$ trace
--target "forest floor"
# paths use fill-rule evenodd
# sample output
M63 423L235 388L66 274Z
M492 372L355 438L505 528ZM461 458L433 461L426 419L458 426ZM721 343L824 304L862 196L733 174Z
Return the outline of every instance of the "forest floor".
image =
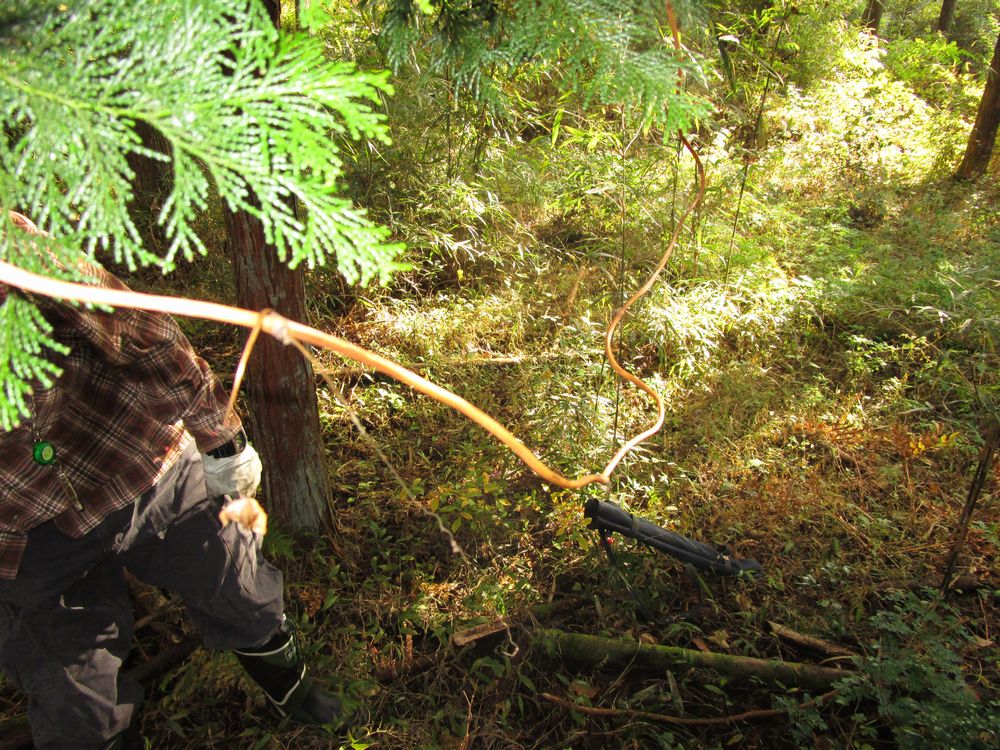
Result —
M285 573L288 611L298 622L313 670L357 710L337 733L278 724L231 655L198 650L151 681L141 726L152 748L416 748L458 750L719 747L988 747L1000 710L1000 523L996 507L1000 463L993 464L959 557L966 590L937 593L983 443L983 420L996 411L1000 184L994 174L971 187L940 177L824 185L821 176L795 183L773 163L748 194L740 241L728 257L729 220L706 221L627 323L621 344L624 359L665 394L668 420L662 431L626 462L610 490L563 491L546 485L460 415L342 361L322 360L371 435L364 440L326 385L320 388L321 416L329 463L336 527L307 540L272 529L264 551ZM436 273L385 291L348 294L323 270L310 276L311 322L400 361L479 404L568 474L600 468L622 438L650 419L650 405L630 388L618 390L600 354L603 327L618 294L607 243L592 242L595 232L538 215L526 221L545 247L501 265L474 259L444 261ZM627 664L587 666L552 649L550 629L728 655L800 662L844 671L831 699L811 702L818 691L693 667L648 671L640 657ZM664 527L760 561L760 577L692 576L672 558L619 537L613 566L581 513L588 498L610 499ZM140 601L135 665L194 635L179 604L147 590ZM235 333L186 321L188 335L220 373L230 372L241 347ZM192 296L224 297L225 261L213 256L166 282ZM0 690L0 725L14 748L23 740L25 700L9 686ZM635 252L624 275L627 289L649 269L649 253ZM704 209L732 217L734 181ZM772 624L826 641L828 652L791 640ZM491 632L460 646L453 637L483 623ZM376 457L376 444L407 484L405 493ZM451 529L463 552L453 554L437 520ZM781 712L728 719L749 710L776 708ZM135 286L164 283L141 276Z

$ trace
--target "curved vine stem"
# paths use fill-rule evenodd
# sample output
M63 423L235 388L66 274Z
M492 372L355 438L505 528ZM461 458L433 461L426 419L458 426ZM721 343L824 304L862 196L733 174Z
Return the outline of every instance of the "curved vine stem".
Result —
M19 268L0 260L0 282L31 292L50 297L87 303L153 311L238 325L252 330L259 325L261 330L286 344L295 341L327 349L395 379L426 395L458 411L489 432L512 451L533 471L546 481L567 489L576 489L596 482L607 484L610 478L603 474L591 474L573 478L566 477L545 464L511 432L490 416L463 398L392 361L343 339L286 318L274 312L264 313L198 300L117 290L51 279Z
M229 399L227 405L225 421L228 421L229 416L234 412L237 397L245 372L248 361L258 337L262 329L263 321L274 310L268 309L259 311L257 321L252 329L245 345L236 369Z
M609 476L625 456L638 445L658 432L665 420L665 405L659 393L645 382L622 367L613 350L613 338L615 331L631 307L650 290L672 256L686 219L700 204L706 191L707 183L705 168L696 151L681 131L677 131L681 142L694 159L699 180L699 186L695 198L686 208L676 223L669 243L657 266L644 283L613 315L605 336L605 354L611 366L618 375L643 391L654 401L657 411L656 419L646 428L623 444L603 470L602 475ZM666 10L675 50L681 50L679 27L671 3L667 0Z
M703 198L707 184L704 167L697 153L686 138L680 133L681 141L694 158L699 176L699 189L695 198L687 207L676 224L668 246L657 266L644 283L613 315L605 336L605 354L612 367L618 375L642 390L653 399L657 409L657 417L648 427L624 443L603 470L603 475L609 476L625 456L639 444L658 432L665 419L665 407L662 397L654 388L622 367L613 351L613 336L618 326L631 307L649 291L669 261L676 246L686 218L697 208Z

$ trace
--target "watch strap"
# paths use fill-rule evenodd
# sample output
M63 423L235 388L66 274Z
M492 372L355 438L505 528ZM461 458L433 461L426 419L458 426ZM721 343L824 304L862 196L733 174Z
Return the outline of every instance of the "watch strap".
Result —
M242 426L231 440L218 447L206 452L209 456L218 459L230 457L237 455L243 451L247 444L247 436Z

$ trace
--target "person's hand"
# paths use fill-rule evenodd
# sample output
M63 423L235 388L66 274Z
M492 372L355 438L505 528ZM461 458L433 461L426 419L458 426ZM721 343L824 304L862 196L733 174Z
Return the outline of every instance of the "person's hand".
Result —
M238 455L221 458L216 458L206 454L202 454L207 492L209 497L228 495L233 498L253 498L261 480L262 465L258 454L248 443Z
M231 522L236 523L251 532L263 537L267 531L267 514L254 498L241 498L226 503L218 515L223 528Z

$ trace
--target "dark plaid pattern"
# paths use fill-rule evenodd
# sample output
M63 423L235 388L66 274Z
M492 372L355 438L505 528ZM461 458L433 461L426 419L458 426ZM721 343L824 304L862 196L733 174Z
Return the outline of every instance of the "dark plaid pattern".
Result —
M25 547L27 531L51 519L64 534L77 538L96 527L108 514L131 503L155 484L193 439L203 453L232 439L241 425L234 415L223 424L227 394L218 379L198 356L170 316L137 310L98 311L39 299L46 319L53 325L55 339L71 347L69 355L50 355L63 372L52 388L34 388L32 417L11 432L0 432L0 578L14 579ZM97 285L124 290L123 283L96 265L85 269ZM33 446L43 440L55 446L56 462L42 466L33 460ZM14 292L0 284L0 304Z

